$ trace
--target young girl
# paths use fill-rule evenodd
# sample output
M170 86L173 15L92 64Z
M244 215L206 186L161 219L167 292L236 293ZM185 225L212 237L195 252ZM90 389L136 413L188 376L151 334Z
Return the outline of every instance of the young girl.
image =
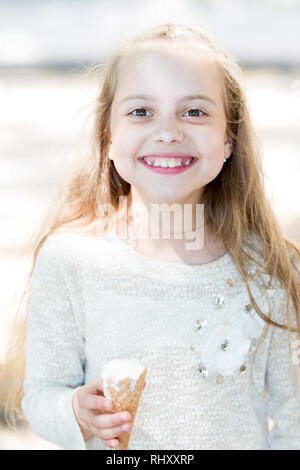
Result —
M132 429L129 449L300 449L297 339L299 335L299 249L284 237L264 192L261 161L247 107L241 70L231 56L218 47L203 31L178 24L161 24L135 37L114 54L104 68L96 107L93 149L72 171L55 214L46 220L36 241L28 307L25 380L23 386L22 408L33 430L42 437L66 449L117 449L119 435ZM100 374L103 364L113 359L135 357L148 367L146 382L134 424L128 411L114 413L112 403L104 397ZM152 215L157 206L162 210L163 222L171 209L177 222L165 230ZM189 216L189 226L182 224L183 214ZM197 217L199 206L204 208L203 217Z

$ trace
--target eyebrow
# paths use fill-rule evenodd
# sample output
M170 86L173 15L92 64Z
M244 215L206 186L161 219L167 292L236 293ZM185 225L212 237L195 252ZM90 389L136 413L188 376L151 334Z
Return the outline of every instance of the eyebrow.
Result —
M217 105L216 104L214 100L208 96L203 94L199 94L195 95L190 95L184 96L179 99L179 101L196 100L203 100L211 102L215 107ZM124 103L125 101L136 100L134 99L149 100L154 100L154 97L149 95L139 94L135 94L137 95L129 95L122 99L119 103L120 104Z

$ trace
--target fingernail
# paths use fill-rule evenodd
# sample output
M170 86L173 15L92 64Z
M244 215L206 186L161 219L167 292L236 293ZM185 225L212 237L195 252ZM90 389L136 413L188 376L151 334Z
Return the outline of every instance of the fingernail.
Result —
M131 427L131 423L127 423L126 425L125 423L122 427L122 430L127 431L129 431Z
M126 422L131 420L131 416L129 415L127 414L129 413L126 413L122 414L121 418L123 422Z

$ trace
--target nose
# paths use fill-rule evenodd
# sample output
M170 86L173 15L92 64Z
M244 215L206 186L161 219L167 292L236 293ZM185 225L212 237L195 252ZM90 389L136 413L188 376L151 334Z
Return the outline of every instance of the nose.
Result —
M157 142L165 142L169 143L178 142L182 142L183 138L182 133L178 130L171 130L173 131L167 130L169 131L163 131L159 132L157 136L155 136L154 140Z

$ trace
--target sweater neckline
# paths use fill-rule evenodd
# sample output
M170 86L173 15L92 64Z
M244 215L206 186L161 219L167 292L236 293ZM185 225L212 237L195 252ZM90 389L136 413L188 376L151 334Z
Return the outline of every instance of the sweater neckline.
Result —
M232 258L229 252L227 252L216 260L207 263L197 264L189 264L173 262L162 260L148 256L138 252L119 237L113 227L107 233L108 237L110 237L117 242L121 249L122 249L128 254L132 256L138 261L145 263L150 267L150 266L161 269L165 268L185 272L212 272L216 270L221 270L232 265Z

